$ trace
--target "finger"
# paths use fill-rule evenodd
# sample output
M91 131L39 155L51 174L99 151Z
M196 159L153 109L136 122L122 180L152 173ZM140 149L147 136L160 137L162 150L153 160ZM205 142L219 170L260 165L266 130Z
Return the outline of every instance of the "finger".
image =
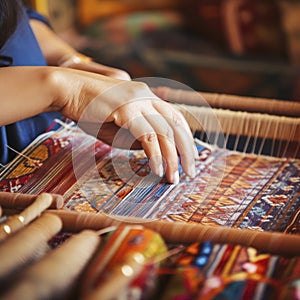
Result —
M144 113L144 116L155 131L157 136L162 156L164 160L165 170L166 177L169 182L176 184L179 182L178 163L178 159L173 130L169 125L169 124L162 115L154 110L150 113Z
M109 145L111 145L117 148L126 149L130 149L137 150L142 148L141 145L129 131L129 129L121 128L112 122L100 123L84 122L80 122L80 128L90 135L95 137Z
M177 123L185 128L186 132L191 140L193 140L193 136L189 126L183 115L174 106L169 104L169 103L164 101L159 98L155 97L158 100L153 102L154 103L153 105L156 110L160 113L168 118L168 120L174 121L176 126ZM153 89L156 91L160 89L160 88L156 89ZM167 90L170 88L166 88Z
M131 80L130 76L126 71L119 69L111 67L96 63L96 62L91 61L89 62L84 62L71 65L70 68L74 68L78 70L86 71L94 73L96 73L110 77L122 80Z
M190 129L187 123L182 115L176 110L172 107L163 102L159 105L155 105L155 107L160 113L166 117L166 120L171 128L172 128L176 145L180 158L183 169L191 178L195 177L195 148L192 134Z
M141 115L131 119L126 126L129 130L132 135L140 142L143 149L144 149L145 153L148 158L151 169L156 175L162 177L164 172L163 165L161 149L159 143L157 134L153 128L149 123L144 117Z

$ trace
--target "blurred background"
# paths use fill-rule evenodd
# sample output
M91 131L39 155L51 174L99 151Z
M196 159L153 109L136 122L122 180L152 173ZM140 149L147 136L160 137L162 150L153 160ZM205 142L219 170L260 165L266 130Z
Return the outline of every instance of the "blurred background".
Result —
M99 0L27 0L26 3L47 16L56 32L76 48L100 63L124 69L134 78L145 77L162 77L175 80L185 84L195 90L248 96L294 100L300 100L300 37L300 1L296 0Z

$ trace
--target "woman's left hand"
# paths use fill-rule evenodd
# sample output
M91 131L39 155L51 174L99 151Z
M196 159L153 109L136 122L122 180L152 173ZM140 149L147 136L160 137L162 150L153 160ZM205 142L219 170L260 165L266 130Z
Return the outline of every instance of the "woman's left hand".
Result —
M131 80L130 76L127 72L120 69L115 68L103 65L93 61L91 58L81 53L76 49L70 45L54 32L50 27L36 19L32 19L30 22L33 31L38 41L40 47L43 53L48 65L55 66L70 68L102 75L117 79L126 80Z
M114 78L124 80L131 80L131 78L129 74L125 71L120 69L111 67L94 62L91 58L81 54L75 54L70 56L69 56L62 59L59 64L60 67L64 67L71 68L79 70L84 71L95 73Z

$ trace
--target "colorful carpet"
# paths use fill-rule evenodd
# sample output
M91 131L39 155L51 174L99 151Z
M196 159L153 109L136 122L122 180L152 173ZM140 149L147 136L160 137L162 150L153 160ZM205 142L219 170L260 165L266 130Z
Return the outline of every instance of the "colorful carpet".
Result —
M199 158L196 163L197 175L194 179L187 178L183 173L179 185L171 185L149 173L149 167L143 151L130 151L114 149L85 134L78 129L73 128L72 130L62 129L56 132L43 135L23 152L29 159L21 155L9 166L1 172L0 190L37 194L43 192L50 192L65 195L65 209L96 212L103 211L111 215L116 215L154 219L164 219L172 221L194 222L203 224L267 230L268 231L296 231L299 210L300 196L300 161L296 159L278 158L239 153L215 148L203 143L198 142Z

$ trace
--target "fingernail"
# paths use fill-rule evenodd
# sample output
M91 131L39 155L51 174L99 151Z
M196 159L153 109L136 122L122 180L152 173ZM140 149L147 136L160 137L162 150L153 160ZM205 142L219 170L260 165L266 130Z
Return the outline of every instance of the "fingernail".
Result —
M164 169L162 165L160 164L158 168L158 175L159 177L163 177L164 175Z
M189 168L189 175L192 179L193 178L196 176L196 172L195 165L191 165Z
M178 184L179 182L179 173L177 170L173 175L173 179L172 177L173 181L173 184Z
M163 166L161 162L154 158L151 158L149 162L150 167L153 173L160 177L163 177L164 175L164 170Z

